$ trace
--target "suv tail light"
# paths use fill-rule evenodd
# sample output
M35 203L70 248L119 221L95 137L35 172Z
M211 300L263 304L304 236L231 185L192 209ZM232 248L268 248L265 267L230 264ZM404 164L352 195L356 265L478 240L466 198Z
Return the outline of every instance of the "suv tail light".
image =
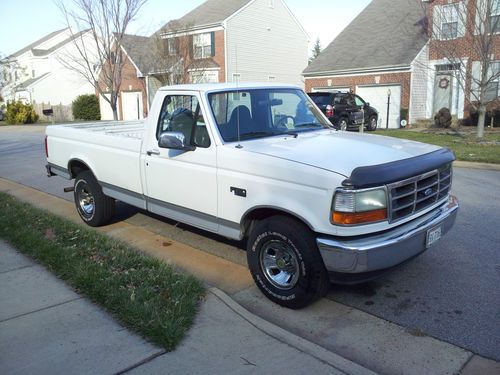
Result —
M334 109L333 106L329 105L327 105L326 108L325 115L328 117L333 117L334 113Z
M46 158L48 158L48 143L47 136L45 136L45 150Z

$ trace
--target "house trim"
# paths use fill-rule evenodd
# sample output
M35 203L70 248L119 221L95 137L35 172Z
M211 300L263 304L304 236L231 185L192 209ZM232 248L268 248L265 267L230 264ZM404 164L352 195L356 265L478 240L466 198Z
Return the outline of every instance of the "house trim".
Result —
M224 26L223 27L223 23L219 22L214 24L201 25L177 31L171 32L165 32L160 34L161 38L168 39L177 37L186 36L204 33L219 31L223 30Z
M386 74L399 73L403 73L407 72L411 70L411 65L394 65L396 66L375 67L367 68L351 69L331 71L311 72L307 73L303 73L304 78L322 78L326 76L350 76L371 75L375 73Z

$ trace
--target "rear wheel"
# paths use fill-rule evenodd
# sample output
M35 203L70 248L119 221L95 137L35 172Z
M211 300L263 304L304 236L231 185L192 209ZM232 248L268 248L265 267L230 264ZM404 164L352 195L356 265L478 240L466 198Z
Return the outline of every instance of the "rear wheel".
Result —
M367 126L367 130L370 131L375 131L377 127L377 117L375 116L371 116L369 119Z
M326 293L329 285L329 279L312 232L304 224L286 216L273 216L258 223L249 237L247 249L247 258L250 271L257 286L270 300L285 307L296 309L306 306Z
M347 130L348 122L349 121L345 118L341 118L339 122L339 126L338 124L339 129L344 131Z
M115 200L103 194L101 187L94 176L90 171L83 171L76 176L74 188L74 198L77 211L82 219L84 221L90 226L96 227L106 224L114 216Z

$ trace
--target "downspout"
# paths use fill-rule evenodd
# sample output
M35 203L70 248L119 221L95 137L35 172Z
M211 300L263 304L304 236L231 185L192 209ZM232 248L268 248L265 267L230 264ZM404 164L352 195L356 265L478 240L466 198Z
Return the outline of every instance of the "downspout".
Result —
M225 21L223 21L222 25L224 32L224 63L225 67L224 71L225 75L225 83L229 82L228 81L228 53L227 48L228 50L227 31L227 22Z

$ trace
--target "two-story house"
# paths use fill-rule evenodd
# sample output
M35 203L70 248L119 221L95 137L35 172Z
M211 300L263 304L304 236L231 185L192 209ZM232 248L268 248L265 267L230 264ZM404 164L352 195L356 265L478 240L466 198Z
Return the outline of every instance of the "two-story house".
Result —
M69 105L79 95L93 93L93 86L75 69L70 66L76 67L73 59L78 56L74 42L79 38L86 38L85 32L73 34L70 29L66 28L49 34L5 58L1 60L0 64L4 67L4 86L1 93L5 100L22 100L26 102L47 103Z
M165 39L172 55L179 55L184 61L185 72L192 82L273 81L303 85L301 73L308 60L308 35L283 0L208 0L178 20L169 22L160 31L161 37ZM189 54L183 54L179 47L187 37L189 41Z
M429 33L430 37L429 48L429 75L427 95L427 117L431 117L433 113L443 107L449 108L452 114L460 119L469 117L471 106L468 104L477 102L481 91L481 75L484 70L485 76L482 97L484 103L494 103L500 95L500 0L434 0L429 2L428 16L430 21Z
M251 81L290 83L303 86L301 73L308 60L308 36L298 21L287 6L284 0L208 0L179 19L168 22L165 26L148 38L130 35L126 35L122 42L121 48L125 56L122 84L118 101L119 119L137 119L147 115L152 100L158 88L164 85L188 83ZM101 97L100 103L102 119L111 119L112 115L109 103Z

